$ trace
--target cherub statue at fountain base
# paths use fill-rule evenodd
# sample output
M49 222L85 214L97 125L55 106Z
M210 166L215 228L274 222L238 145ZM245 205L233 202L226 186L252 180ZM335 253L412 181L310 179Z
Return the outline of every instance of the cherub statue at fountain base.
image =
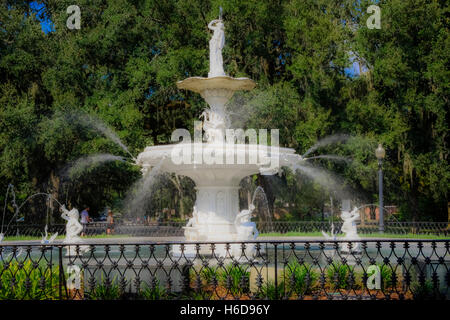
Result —
M236 216L235 221L235 225L237 233L237 240L242 241L254 240L258 237L259 233L254 222L251 222L251 215L255 208L254 204L250 204L249 210L243 210Z
M66 226L66 237L63 242L65 244L71 244L66 247L66 256L77 256L81 254L89 249L89 247L85 245L76 245L84 242L79 236L83 229L82 225L79 221L79 214L78 209L74 208L70 211L66 209L65 204L60 207L62 212L61 217L67 221Z
M346 236L340 238L336 237L336 233L334 231L334 225L332 225L331 236L322 230L322 233L326 239L331 241L340 240L349 241L340 243L339 249L340 253L355 254L361 253L360 242L355 242L355 240L359 240L361 239L357 233L356 220L357 222L360 218L357 206L350 212L346 211L342 211L341 216L343 223L341 230Z
M361 239L357 233L356 223L360 218L359 212L357 207L353 207L355 208L350 212L346 211L341 212L341 216L343 223L341 230L346 235L339 240L345 240L350 242L345 243L341 243L340 248L340 253L361 253L360 242L355 242L355 240L359 240Z
M254 244L245 244L244 250L241 243L229 243L229 249L220 237L216 240L223 243L217 243L213 252L210 244L206 245L200 244L200 249L197 248L195 244L185 244L184 246L174 245L172 249L172 255L178 256L183 255L186 257L194 257L198 254L205 255L215 255L221 257L233 256L238 258L242 256L251 257L256 252ZM251 204L249 209L243 210L236 216L234 223L230 223L229 227L231 232L227 233L226 241L248 241L255 240L259 234L255 223L250 221L252 213L255 207ZM194 206L193 215L189 220L186 226L183 228L186 241L191 242L212 241L208 236L213 225L213 219L209 219L197 211L196 206ZM217 232L218 236L221 233Z

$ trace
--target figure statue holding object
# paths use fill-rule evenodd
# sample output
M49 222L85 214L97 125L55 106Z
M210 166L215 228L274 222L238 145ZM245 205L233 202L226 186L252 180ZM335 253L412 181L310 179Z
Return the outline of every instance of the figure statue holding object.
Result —
M251 215L255 208L254 204L250 204L249 209L243 210L236 216L235 221L235 225L237 232L239 240L253 240L257 238L259 234L257 230L255 222L251 222Z
M183 227L186 240L191 241L189 240L194 240L198 233L197 227L198 223L198 216L196 207L194 204L193 211L193 215L188 221L188 222L185 227Z
M341 231L346 234L341 240L347 240L351 241L361 239L357 233L356 221L359 221L360 217L359 212L357 207L353 207L355 208L350 212L346 211L341 212L341 217L343 221L343 226L342 224ZM360 242L352 242L352 247L350 251L349 247L349 243L341 243L341 252L347 252L351 251L353 253L361 253L360 246Z
M79 221L79 214L78 209L74 208L70 211L66 209L65 205L62 205L60 208L62 212L61 217L67 221L66 226L66 237L62 243L68 244L72 244L83 243L83 240L79 236L83 229L82 225ZM68 246L66 255L68 256L77 254L76 250L76 246ZM88 250L88 246L80 246L79 249L80 253Z
M341 217L343 221L343 224L341 230L345 235L344 239L360 239L360 238L357 233L356 221L359 221L360 217L357 206L351 212L345 211L341 212Z
M221 19L212 20L208 25L208 28L214 32L212 37L209 42L210 56L210 70L208 76L209 78L219 76L225 76L225 73L223 69L223 63L222 50L224 46L225 42L224 25Z

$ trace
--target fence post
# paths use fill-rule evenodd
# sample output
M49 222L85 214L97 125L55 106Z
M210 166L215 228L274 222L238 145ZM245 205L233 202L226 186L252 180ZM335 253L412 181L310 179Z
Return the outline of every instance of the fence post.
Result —
M61 245L57 247L59 248L59 250L58 254L59 258L59 299L62 300L63 288L67 298L69 297L65 281L64 269L63 262L63 254L62 256L63 246Z
M62 246L58 246L58 253L59 271L59 299L62 300L62 278L64 270L63 271L62 256Z
M275 253L274 260L274 272L275 280L274 278L275 286L275 299L278 299L278 283L277 274L278 276L277 269L277 245L275 242L274 247L274 255Z

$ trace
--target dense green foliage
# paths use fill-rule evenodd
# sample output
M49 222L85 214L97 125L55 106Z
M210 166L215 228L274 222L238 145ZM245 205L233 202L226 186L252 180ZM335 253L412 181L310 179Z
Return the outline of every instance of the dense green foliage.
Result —
M59 285L59 268L52 268L27 259L24 261L19 262L14 260L9 262L2 262L0 265L0 300L52 300L59 299L59 295L58 291Z
M0 5L0 191L6 189L9 182L16 186L19 201L36 191L50 192L60 201L76 207L91 206L94 215L106 205L119 209L127 191L140 175L138 168L123 162L112 162L91 168L76 179L69 179L61 173L70 162L88 154L107 153L129 157L117 144L70 115L74 112L98 118L117 133L133 155L137 155L145 146L170 142L170 134L176 128L193 129L193 120L198 118L205 103L198 94L177 89L174 83L189 76L206 75L208 70L208 22L217 16L219 4L223 6L226 34L224 53L225 71L231 76L248 76L259 84L253 92L236 95L230 106L245 127L280 128L280 143L302 154L321 138L330 134L345 133L353 137L345 144L334 144L317 152L351 156L353 161L349 164L318 159L314 162L342 176L341 184L367 203L377 202L377 166L374 150L380 141L388 151L385 161L385 203L399 206L403 219L426 220L446 220L450 171L448 160L448 115L450 39L448 29L448 2L435 0L343 1L314 0L264 1L234 0L230 1L78 0L81 11L81 30L71 30L66 27L67 9L74 1L58 0L37 1L42 7L30 6L31 1L7 0ZM313 217L321 212L330 195L339 198L348 194L336 194L305 177L298 179L293 173L285 172L281 177L253 179L253 183L263 185L271 207L290 205L289 217L293 219ZM161 207L177 208L177 217L184 218L193 203L193 188L189 181L180 181L154 197ZM366 8L375 1L381 8L381 29L368 29ZM39 22L49 18L53 24L52 32L43 32ZM359 64L361 73L348 72L352 63Z

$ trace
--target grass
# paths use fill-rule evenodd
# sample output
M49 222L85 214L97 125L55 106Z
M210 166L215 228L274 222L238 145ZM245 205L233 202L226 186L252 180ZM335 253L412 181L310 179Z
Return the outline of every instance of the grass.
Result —
M418 234L406 233L408 234L376 233L371 233L369 234L360 234L360 238L384 238L407 239L431 239L435 240L444 239L450 239L450 236L442 235ZM270 233L262 233L258 236L263 237L323 237L322 232L295 232L277 233L274 232ZM84 236L81 238L86 239L106 239L123 238L132 237L131 235L125 234L111 234L113 235L99 234L101 235ZM31 236L8 236L4 238L4 241L26 241L41 240L43 237ZM62 240L66 237L64 235L60 235L55 239ZM343 237L343 234L338 234L337 237Z
M99 239L118 238L124 238L131 237L130 235L124 234L111 234L113 235L99 234L101 235L84 236L80 238L85 239ZM6 236L3 241L26 241L41 240L42 238L43 237L31 236ZM61 240L65 239L65 235L60 235L56 237L56 240Z
M450 236L442 235L418 234L406 233L408 234L375 233L369 234L360 234L360 238L393 238L406 239L404 238L413 239L432 239L436 240L441 239L450 239ZM258 236L262 237L323 237L322 232L289 232L285 233L263 233ZM338 234L337 237L343 237L343 234Z
M295 236L314 237L319 237L317 236L323 237L322 233L320 232L292 232L280 233L273 232L269 233L260 233L259 236L262 237L286 237Z

